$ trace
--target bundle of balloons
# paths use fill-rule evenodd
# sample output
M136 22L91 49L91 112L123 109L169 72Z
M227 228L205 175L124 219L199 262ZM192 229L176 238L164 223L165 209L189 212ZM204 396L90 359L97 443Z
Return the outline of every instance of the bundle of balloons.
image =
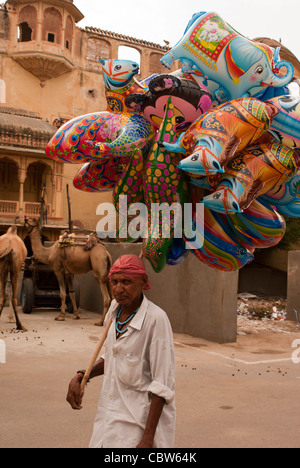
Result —
M233 271L241 268L253 260L255 249L274 247L281 241L287 229L283 215L300 218L300 98L290 94L287 85L293 80L294 70L290 63L279 59L280 51L250 40L240 34L214 12L208 13L202 12L194 15L177 45L162 58L161 62L170 69L174 60L181 60L182 68L172 73L154 75L139 83L134 76L140 71L137 63L121 60L101 60L108 110L78 117L68 122L59 129L46 148L47 155L53 160L82 165L74 180L74 187L85 192L112 191L117 211L121 195L127 195L128 204L142 202L150 209L153 203L181 204L182 208L188 203L194 207L190 212L191 229L202 239L196 249L184 231L182 239L174 235L176 224L175 216L170 227L170 235L166 238L160 234L166 219L160 219L160 231L154 235L150 230L143 239L143 253L157 273L167 265L176 265L182 262L190 252L209 267L224 271ZM202 217L196 216L196 205L203 204Z

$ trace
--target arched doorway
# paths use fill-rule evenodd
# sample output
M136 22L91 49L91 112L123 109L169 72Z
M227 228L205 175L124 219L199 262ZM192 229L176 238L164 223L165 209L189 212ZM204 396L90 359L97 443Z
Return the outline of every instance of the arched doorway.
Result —
M52 175L51 168L46 164L40 161L32 163L28 166L27 171L27 176L24 185L24 196L25 214L28 216L36 216L40 214L40 208L42 192L45 186L45 203L47 207L47 213L50 214L51 213L52 191L52 182L51 184Z
M17 214L19 207L19 191L18 168L17 164L13 161L8 158L1 158L0 161L0 215L9 216L13 216Z

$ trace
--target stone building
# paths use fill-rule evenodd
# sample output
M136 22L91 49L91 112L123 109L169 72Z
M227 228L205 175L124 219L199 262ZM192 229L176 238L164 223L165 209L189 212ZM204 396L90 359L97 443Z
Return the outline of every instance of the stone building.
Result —
M111 194L85 194L74 189L72 181L80 166L76 166L55 162L46 157L44 147L61 124L77 116L97 111L106 110L106 104L103 79L99 58L117 58L120 45L133 48L140 53L140 77L145 78L152 74L166 71L159 61L168 48L153 43L95 28L82 28L77 24L85 17L71 0L9 0L0 6L0 234L15 220L16 216L39 216L42 187L46 185L46 196L48 236L52 239L56 238L59 231L67 225L67 212L66 185L69 185L73 219L81 221L88 230L95 230L97 221L96 210L99 203L111 200Z

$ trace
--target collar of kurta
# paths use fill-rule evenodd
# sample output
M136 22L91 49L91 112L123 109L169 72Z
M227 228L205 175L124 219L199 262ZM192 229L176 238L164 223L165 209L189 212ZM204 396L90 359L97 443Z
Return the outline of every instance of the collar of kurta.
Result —
M143 295L143 300L141 305L137 313L128 326L137 330L141 330L145 317L148 307L148 303L149 305L148 299L144 296ZM119 304L114 300L113 299L112 306L113 307L112 314L113 318L116 319L117 314L119 310Z

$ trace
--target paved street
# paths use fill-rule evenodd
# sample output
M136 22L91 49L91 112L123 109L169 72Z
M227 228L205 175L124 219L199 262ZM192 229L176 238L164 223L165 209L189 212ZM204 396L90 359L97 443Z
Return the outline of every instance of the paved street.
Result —
M300 337L300 329L287 323L270 327L239 335L237 343L222 345L180 334L174 334L177 363L176 375L177 383L176 393L177 415L176 448L230 447L234 448L275 447L299 447L299 432L300 410L299 399L300 377L300 365L292 362L292 356L300 358L300 340L298 350L292 347ZM73 321L70 315L64 323L53 321L58 311L44 310L35 310L33 314L26 316L20 313L22 321L29 331L25 333L15 331L14 325L7 322L8 309L4 309L0 324L0 340L4 341L6 349L6 363L0 363L0 448L85 448L89 443L102 379L92 381L88 386L85 397L83 411L73 412L65 400L68 383L78 369L87 367L103 329L93 326L98 317L95 313L81 311L81 321Z

